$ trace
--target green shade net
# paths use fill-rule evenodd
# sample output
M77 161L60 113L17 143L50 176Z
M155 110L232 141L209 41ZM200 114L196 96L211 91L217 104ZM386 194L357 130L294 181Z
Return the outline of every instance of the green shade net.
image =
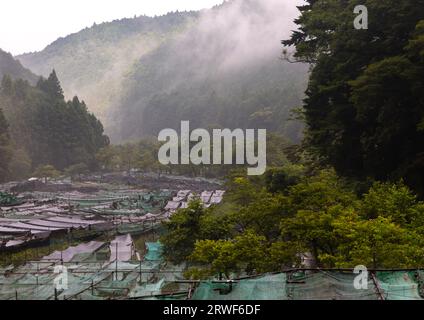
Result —
M145 257L144 257L146 261L159 261L163 260L162 256L163 250L163 245L159 242L151 243L153 242L146 242L147 253L146 253Z
M194 300L287 300L286 289L286 281L287 279L286 274L278 274L276 275L268 275L253 279L249 279L241 280L237 283L230 284L224 283L202 282L195 291L192 298Z
M141 285L136 285L131 292L130 291L129 297L133 298L140 297L148 297L153 295L157 295L161 294L161 290L164 285L165 281L166 280L162 279L155 283L145 283Z
M419 293L420 289L420 278L421 280L420 273L414 272L377 272L377 280L380 287L382 291L383 297L387 300L423 300Z
M317 273L305 272L300 272L291 275L287 285L287 295L289 300L377 300L378 298L374 285L370 279L368 282L368 288L359 290L354 287L354 280L357 275L353 273L333 272L326 272L322 271Z

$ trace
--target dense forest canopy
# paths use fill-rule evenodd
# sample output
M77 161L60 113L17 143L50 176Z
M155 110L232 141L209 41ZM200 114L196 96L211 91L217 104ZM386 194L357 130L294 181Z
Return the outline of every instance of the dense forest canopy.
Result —
M424 50L424 1L408 0L327 1L311 0L305 5L300 7L301 15L296 21L300 28L283 44L296 46L295 58L301 61L310 61L313 67L304 103L305 116L307 127L307 141L313 151L327 163L335 167L339 174L360 178L371 178L382 180L405 178L406 183L424 196L424 133L422 125L424 117ZM366 5L369 13L369 30L355 30L352 22L354 18L353 9L357 4Z
M10 76L5 75L2 80L0 90L0 108L4 113L5 119L0 117L1 136L2 144L10 137L11 141L9 147L13 149L11 163L2 159L2 170L9 173L4 175L13 178L25 177L38 167L44 165L51 165L60 171L72 165L83 163L92 169L96 168L97 163L95 157L98 150L108 145L110 140L104 135L102 124L93 114L89 113L85 104L76 97L71 101L64 101L63 91L54 70L47 79L40 78L35 86L31 86L27 81L20 79L14 81Z

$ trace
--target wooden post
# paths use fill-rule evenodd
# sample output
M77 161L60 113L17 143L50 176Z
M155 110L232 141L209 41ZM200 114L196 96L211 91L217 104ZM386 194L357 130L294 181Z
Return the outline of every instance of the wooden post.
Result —
M142 262L140 259L139 264L140 279L140 285L142 282Z
M383 297L383 292L382 292L378 282L374 274L374 272L372 272L371 275L373 282L376 288L377 293L380 300L385 300L384 295Z
M116 242L116 261L115 265L116 264L115 268L116 274L116 282L118 279L118 242Z

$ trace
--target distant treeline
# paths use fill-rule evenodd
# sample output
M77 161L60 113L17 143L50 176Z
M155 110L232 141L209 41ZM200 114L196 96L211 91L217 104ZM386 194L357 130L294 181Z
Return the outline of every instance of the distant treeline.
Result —
M184 165L162 165L158 160L158 153L162 143L158 141L156 137L151 137L134 142L118 145L109 145L99 150L96 156L99 166L104 172L125 171L131 172L133 170L144 172L153 172L159 175L166 174L184 175L194 177L222 178L228 175L232 170L239 169L244 169L246 165L203 165L205 164L197 165L192 164ZM288 159L296 148L294 145L285 138L275 134L267 134L267 166L275 166L288 163ZM232 149L233 155L233 163L236 163L236 148L234 144ZM212 158L213 151L213 147L211 147L210 153ZM196 144L192 143L191 147Z

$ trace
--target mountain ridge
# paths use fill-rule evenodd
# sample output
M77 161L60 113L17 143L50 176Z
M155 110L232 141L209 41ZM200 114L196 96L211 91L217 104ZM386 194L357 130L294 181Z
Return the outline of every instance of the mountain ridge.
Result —
M0 80L5 75L9 75L13 79L22 79L27 81L31 83L31 84L35 84L39 77L30 70L24 67L19 60L17 60L9 53L1 49L0 50Z
M290 109L300 106L306 84L307 70L305 66L295 66L278 60L281 50L280 40L287 37L293 25L292 21L297 9L278 0L231 0L207 10L171 13L158 17L147 17L127 18L97 25L53 42L41 52L18 56L24 65L44 76L54 68L61 80L67 98L77 95L84 99L91 110L102 120L108 133L115 142L133 140L148 135L155 135L159 129L175 126L175 120L196 120L195 115L201 118L198 124L204 127L213 125L235 127L245 127L249 125L263 125L298 140L302 130L300 124L288 133L285 127ZM211 108L206 96L218 95L216 112L204 111ZM259 116L268 118L257 122L248 120ZM179 101L173 100L175 95L180 96ZM237 119L232 114L241 115ZM167 117L170 121L161 121Z

